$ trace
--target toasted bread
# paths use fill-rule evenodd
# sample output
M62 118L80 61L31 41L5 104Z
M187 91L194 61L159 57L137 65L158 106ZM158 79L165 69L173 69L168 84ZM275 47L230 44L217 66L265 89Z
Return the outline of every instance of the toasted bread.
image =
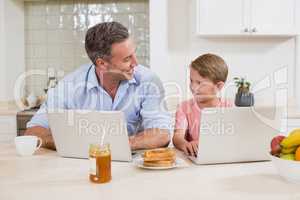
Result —
M159 149L146 150L143 156L144 160L144 166L155 167L168 167L173 165L175 161L176 157L175 151L173 149L167 148L157 148Z
M172 157L168 156L166 157L149 157L151 158L144 157L144 161L154 162L157 161L174 161L175 160L175 156L170 156Z
M154 149L145 151L143 157L146 158L150 159L151 158L161 158L163 161L165 157L166 158L170 158L175 157L175 151L173 149L167 148L156 148L158 149Z
M174 162L175 161L144 161L143 165L149 167L168 167L173 166Z

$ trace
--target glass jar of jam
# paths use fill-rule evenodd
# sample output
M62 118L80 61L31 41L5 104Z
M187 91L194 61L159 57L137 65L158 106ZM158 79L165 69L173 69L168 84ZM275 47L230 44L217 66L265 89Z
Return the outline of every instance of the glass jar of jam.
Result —
M111 155L110 148L109 144L99 145L101 144L90 144L89 151L90 170L89 174L89 178L91 182L96 183L105 183L110 181L111 179Z

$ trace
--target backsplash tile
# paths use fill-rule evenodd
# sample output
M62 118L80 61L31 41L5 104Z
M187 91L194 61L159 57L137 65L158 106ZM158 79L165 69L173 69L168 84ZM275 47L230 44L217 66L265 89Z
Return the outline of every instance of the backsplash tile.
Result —
M138 44L137 49L137 56L139 63L148 66L149 64L149 4L148 0L50 0L46 1L41 1L25 2L25 48L26 70L43 70L42 75L31 76L26 79L26 95L32 92L38 95L42 95L47 83L47 74L52 73L60 73L59 79L64 76L60 74L67 74L73 71L81 65L85 63L90 62L85 52L84 45L84 41L85 33L89 27L101 22L110 21L118 21L127 27Z

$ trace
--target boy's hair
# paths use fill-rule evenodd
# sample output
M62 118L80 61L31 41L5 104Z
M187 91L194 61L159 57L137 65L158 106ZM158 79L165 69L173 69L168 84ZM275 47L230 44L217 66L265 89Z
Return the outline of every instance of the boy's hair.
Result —
M219 56L212 54L207 53L209 54L204 54L200 56L193 61L192 62L190 66L191 67L197 71L202 77L210 79L210 80L216 84L217 82L221 81L226 82L228 74L228 67L224 60Z

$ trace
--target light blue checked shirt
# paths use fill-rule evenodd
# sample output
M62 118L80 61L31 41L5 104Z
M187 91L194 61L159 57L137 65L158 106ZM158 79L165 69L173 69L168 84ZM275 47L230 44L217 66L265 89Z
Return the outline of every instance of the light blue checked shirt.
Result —
M171 130L171 118L166 108L164 100L164 90L160 79L149 69L140 65L135 68L134 77L130 80L121 82L117 91L114 102L111 97L99 84L96 74L94 65L86 64L81 67L72 73L64 77L64 79L60 81L56 87L48 91L47 100L33 117L30 122L27 123L27 128L35 126L41 126L47 128L49 128L47 116L47 110L51 108L95 110L100 111L107 111L120 110L124 112L127 123L128 134L132 135L149 128L158 128Z

